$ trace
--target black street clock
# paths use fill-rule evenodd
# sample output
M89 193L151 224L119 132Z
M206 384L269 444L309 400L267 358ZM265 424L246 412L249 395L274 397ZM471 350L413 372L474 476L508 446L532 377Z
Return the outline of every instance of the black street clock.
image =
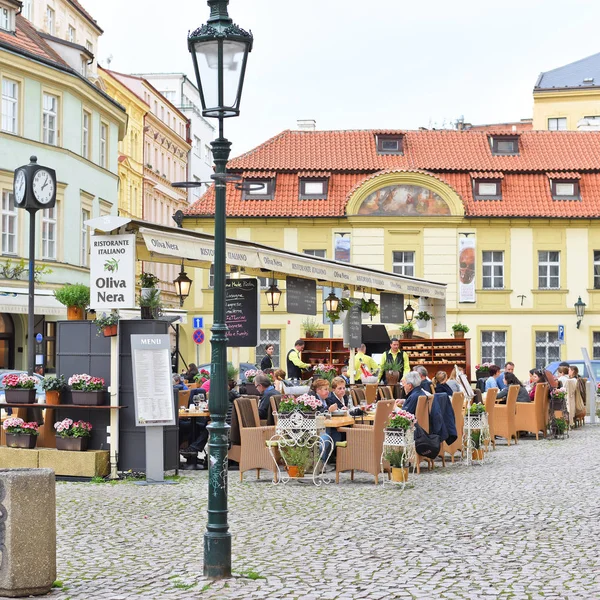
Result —
M56 175L54 169L38 165L36 156L31 156L30 163L15 170L14 175L14 203L16 207L31 210L45 209L54 207L56 202Z

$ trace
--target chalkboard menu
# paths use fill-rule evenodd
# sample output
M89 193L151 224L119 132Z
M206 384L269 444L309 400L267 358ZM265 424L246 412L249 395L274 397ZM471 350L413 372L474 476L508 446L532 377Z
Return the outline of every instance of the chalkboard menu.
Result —
M314 280L290 276L286 276L286 308L288 313L310 315L317 315L316 304L316 281Z
M352 347L359 347L362 343L362 321L361 300L359 299L351 298L352 307L348 310L348 314L343 325L344 343Z
M259 319L259 287L257 279L227 279L226 286L225 303L228 346L233 347L256 347L258 343Z
M380 297L380 321L383 323L389 323L400 324L404 323L404 296L398 294L381 292Z

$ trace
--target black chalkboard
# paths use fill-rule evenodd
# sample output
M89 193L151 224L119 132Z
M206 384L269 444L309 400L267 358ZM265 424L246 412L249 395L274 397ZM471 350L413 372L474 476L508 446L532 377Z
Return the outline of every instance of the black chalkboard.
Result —
M241 279L237 280L227 279L226 284L225 303L228 346L233 347L256 347L258 343L259 317L259 303L258 292L259 288L257 279Z
M290 276L286 276L286 308L288 313L310 315L317 315L316 304L316 281L314 280Z
M362 321L361 300L359 299L351 298L352 307L348 310L348 314L345 320L343 329L344 333L344 342L351 347L359 347L362 342Z
M400 324L404 323L404 296L398 294L381 292L380 297L380 321L383 323L387 323Z

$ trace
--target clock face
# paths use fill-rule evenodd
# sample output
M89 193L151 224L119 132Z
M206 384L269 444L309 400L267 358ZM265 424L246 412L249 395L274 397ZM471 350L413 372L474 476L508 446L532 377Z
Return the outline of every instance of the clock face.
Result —
M14 185L14 194L17 204L21 204L24 198L26 190L26 182L25 173L23 170L19 170L15 178Z
M49 172L43 169L39 169L35 174L32 187L35 198L41 204L49 204L52 200L54 193L54 183Z

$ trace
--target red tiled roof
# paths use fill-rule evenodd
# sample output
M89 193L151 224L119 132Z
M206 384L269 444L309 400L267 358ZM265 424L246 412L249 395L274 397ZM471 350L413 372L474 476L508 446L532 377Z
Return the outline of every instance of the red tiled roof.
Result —
M12 48L17 52L25 52L39 58L57 63L63 66L69 66L50 46L37 32L33 26L21 15L17 15L16 20L16 32L13 34L0 29L0 46Z
M397 135L404 134L404 155L378 155L374 141L376 133L370 130L330 131L296 131L286 130L252 150L230 161L227 167L232 170L295 170L374 171L392 168L436 170L481 171L585 170L596 170L600 164L600 132L586 132L587 138L581 135L585 132L526 131L519 132L519 156L492 156L488 137L494 133L507 136L507 132L439 130L399 131L385 132Z
M581 175L576 172L548 172L546 174L548 178L553 179L563 179L567 180L574 179L581 179Z
M244 179L271 179L277 175L276 171L246 171L241 174Z
M298 131L285 131L251 151L229 162L228 169L248 177L258 173L277 172L274 200L242 200L242 192L231 185L227 185L227 208L229 216L252 217L321 217L344 216L348 200L354 191L367 180L389 172L423 172L446 183L454 189L463 201L466 217L552 217L575 218L600 217L600 132L520 132L519 139L520 156L492 156L488 139L489 132L455 131L393 131L404 134L404 155L377 155L373 131L302 132ZM328 200L299 200L299 174L305 171L330 172ZM552 199L548 178L551 174L555 178L580 177L581 201L557 201ZM494 201L474 200L471 177L502 179L502 199ZM210 189L186 211L189 216L214 214L214 189Z
M331 176L331 171L299 171L297 176L304 178L327 178Z

